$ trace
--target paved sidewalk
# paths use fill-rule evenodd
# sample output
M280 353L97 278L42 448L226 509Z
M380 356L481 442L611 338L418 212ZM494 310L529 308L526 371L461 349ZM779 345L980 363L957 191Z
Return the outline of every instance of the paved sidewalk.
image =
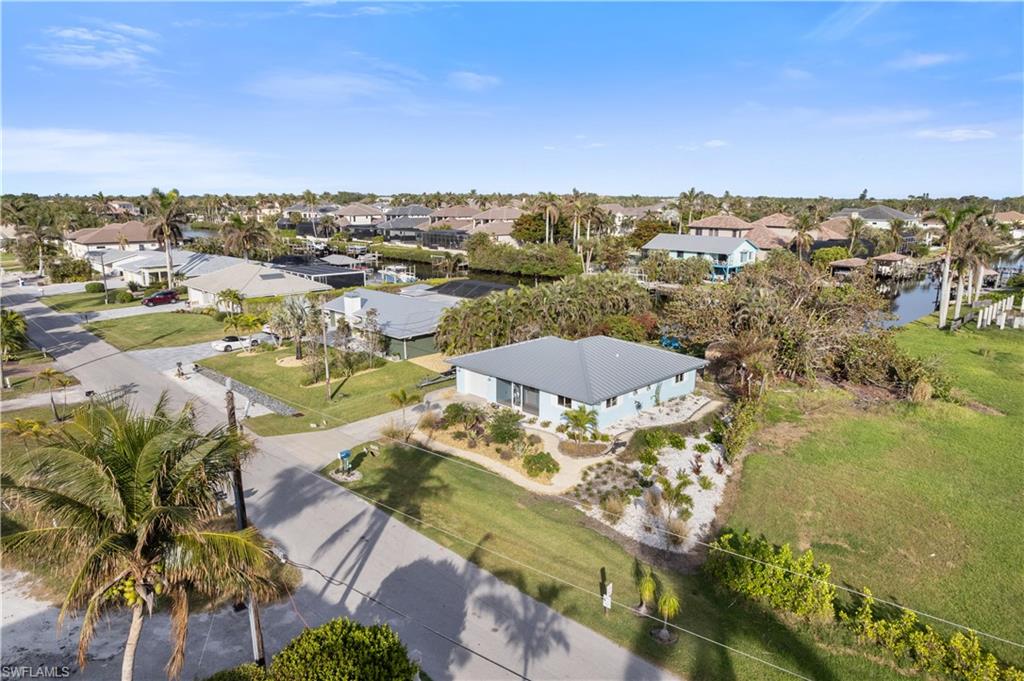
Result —
M15 398L1 400L3 411L11 411L33 407L50 405L50 396L48 392L44 391ZM57 389L54 393L54 398L60 410L65 402L69 405L86 400L85 388L77 385L67 388L66 393Z

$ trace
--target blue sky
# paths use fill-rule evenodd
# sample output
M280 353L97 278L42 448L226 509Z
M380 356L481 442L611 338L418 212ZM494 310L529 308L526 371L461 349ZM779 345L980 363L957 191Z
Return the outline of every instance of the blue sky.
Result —
M873 196L985 194L999 196L1024 194L1024 36L1024 3L950 3L412 4L313 3L37 4L3 3L3 191L140 193L152 186L176 186L186 193L324 190L397 191L567 191L572 188L611 194L675 194L692 186L717 193L852 196L867 188Z

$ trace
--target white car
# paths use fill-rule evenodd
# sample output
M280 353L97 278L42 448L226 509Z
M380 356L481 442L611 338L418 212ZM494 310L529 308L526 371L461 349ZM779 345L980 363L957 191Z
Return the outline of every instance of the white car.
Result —
M234 350L245 348L250 348L259 345L260 341L258 338L246 336L226 336L221 339L210 343L213 349L220 352L230 352Z

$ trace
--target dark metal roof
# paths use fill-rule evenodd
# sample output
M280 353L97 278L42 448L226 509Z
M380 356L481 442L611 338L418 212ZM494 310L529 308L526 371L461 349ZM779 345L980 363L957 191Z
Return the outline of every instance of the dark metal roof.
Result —
M512 288L512 285L478 280L454 280L431 288L431 291L442 294L463 298L478 298L494 292L501 291Z

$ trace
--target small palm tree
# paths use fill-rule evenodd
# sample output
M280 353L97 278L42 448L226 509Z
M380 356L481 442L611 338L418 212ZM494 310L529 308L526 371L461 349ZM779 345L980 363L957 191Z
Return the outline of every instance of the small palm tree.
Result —
M12 355L25 349L28 344L26 320L22 314L9 308L0 310L0 385L5 385L3 374L3 362L9 361Z
M847 218L847 227L850 238L849 251L851 254L855 253L855 246L866 225L865 221L861 218L851 216Z
M414 392L410 393L404 388L389 393L389 399L395 406L400 408L402 412L402 424L404 429L406 423L406 408L418 403L421 399L421 394Z
M587 407L586 405L581 404L573 409L566 410L562 415L567 424L570 435L577 444L581 443L584 437L597 430L598 422L598 418L596 410Z
M237 313L242 311L244 303L244 296L237 289L225 289L218 293L216 299L219 305L226 305L230 313Z
M29 439L38 440L45 432L46 434L49 430L44 422L38 420L19 417L15 417L13 422L6 422L0 423L0 428L7 430L20 439L24 441Z
M53 414L55 420L59 421L61 417L58 412L54 398L53 391L63 376L61 372L51 367L47 367L37 373L33 380L34 384L45 383L47 387L49 395L49 399Z
M636 610L641 614L645 615L649 613L649 604L653 604L655 600L657 589L657 581L649 565L641 565L638 561L635 572L636 586L640 598L640 602Z
M99 404L78 410L73 419L62 428L42 435L39 447L6 457L4 474L12 479L7 489L34 507L44 520L38 527L2 536L2 548L32 560L59 563L73 572L58 618L59 625L68 614L81 613L78 664L84 668L95 627L107 613L130 611L131 619L122 660L121 681L133 680L135 655L147 612L151 613L159 597L169 602L172 647L167 669L170 678L180 674L185 654L190 596L197 594L215 598L264 599L274 594L278 585L273 570L276 561L269 542L253 528L231 531L217 526L217 490L229 484L235 464L251 450L249 442L222 429L197 432L191 412L167 413L165 398L160 399L151 413L136 412L124 404Z
M667 591L662 593L658 600L658 611L663 619L663 626L660 632L660 635L663 640L669 639L668 625L668 621L673 618L678 614L680 607L680 603L678 598L672 591Z

